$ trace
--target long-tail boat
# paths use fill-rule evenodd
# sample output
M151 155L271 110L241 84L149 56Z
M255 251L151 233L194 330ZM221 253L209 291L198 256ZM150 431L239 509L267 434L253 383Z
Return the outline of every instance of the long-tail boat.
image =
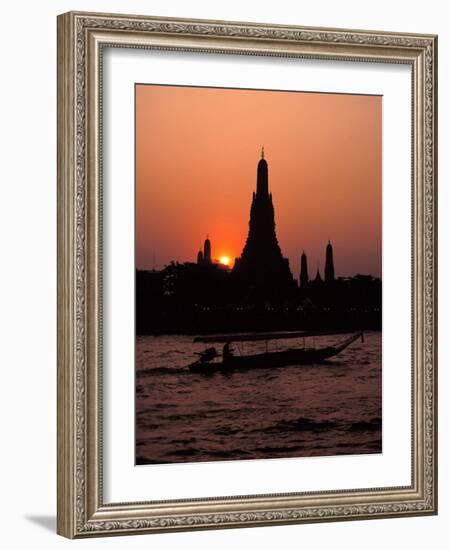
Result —
M351 334L346 338L332 346L328 346L320 348L312 347L306 347L304 338L348 334L348 331L332 331L328 332L306 331L291 331L287 332L253 333L245 333L199 336L194 338L193 343L224 343L223 351L220 356L215 347L210 347L197 354L199 358L188 366L189 370L193 372L208 373L218 371L247 370L269 368L275 368L308 364L320 363L340 353L358 339L363 340L363 332L359 331ZM240 342L248 342L278 340L285 340L287 339L303 339L303 345L285 350L271 351L267 348L265 352L249 355L237 355L231 352L230 347L231 343Z

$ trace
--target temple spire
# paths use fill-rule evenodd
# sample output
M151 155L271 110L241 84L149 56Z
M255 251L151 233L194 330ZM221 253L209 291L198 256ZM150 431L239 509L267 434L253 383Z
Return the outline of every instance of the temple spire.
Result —
M264 154L264 147L262 147L261 154L261 158L259 161L257 168L257 181L256 194L260 196L264 196L268 197L268 165L265 159Z
M319 264L317 262L317 268L316 275L314 281L315 284L320 284L322 283L322 279L319 268Z
M204 242L204 248L203 259L205 263L210 263L212 262L211 249L211 243L209 237L209 235L206 235L206 238Z
M305 253L305 251L303 251L301 256L300 267L300 287L303 288L307 286L309 282L308 270L307 261L307 257Z
M326 248L326 252L325 275L325 282L328 283L333 282L335 279L335 275L333 257L333 248L329 240L327 245Z
M245 293L245 299L257 303L263 303L281 300L292 294L295 284L289 266L288 259L283 257L276 235L274 207L272 197L268 188L268 166L265 155L263 146L257 168L257 180L256 191L253 195L250 211L249 228L247 239L240 258L237 258L233 268L233 275L239 282Z

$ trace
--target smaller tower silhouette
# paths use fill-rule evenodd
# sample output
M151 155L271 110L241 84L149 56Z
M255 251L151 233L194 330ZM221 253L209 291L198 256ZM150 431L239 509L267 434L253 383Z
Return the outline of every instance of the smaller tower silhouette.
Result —
M207 236L204 242L204 256L203 258L205 263L210 263L212 262L211 249L211 243L208 236Z
M307 286L309 282L308 270L307 263L307 257L304 251L303 251L301 256L300 267L300 287L303 288Z
M203 263L204 260L203 251L200 249L197 255L197 264L199 264Z
M317 270L316 275L314 281L315 284L322 284L323 282L319 269L319 267L317 264Z
M329 241L326 247L326 252L325 275L325 282L328 283L333 282L335 279L334 267L333 256L333 249L331 244L330 241Z

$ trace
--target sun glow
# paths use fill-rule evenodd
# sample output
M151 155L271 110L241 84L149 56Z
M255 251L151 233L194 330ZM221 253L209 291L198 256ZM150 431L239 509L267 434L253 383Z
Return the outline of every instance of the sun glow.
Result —
M230 257L226 256L222 256L219 258L219 262L224 265L227 266L229 266L231 262Z

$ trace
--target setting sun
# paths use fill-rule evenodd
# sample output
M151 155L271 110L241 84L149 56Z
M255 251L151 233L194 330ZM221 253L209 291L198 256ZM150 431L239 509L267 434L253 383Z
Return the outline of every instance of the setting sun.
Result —
M231 261L229 257L227 256L221 256L219 260L220 263L226 266L229 266Z

